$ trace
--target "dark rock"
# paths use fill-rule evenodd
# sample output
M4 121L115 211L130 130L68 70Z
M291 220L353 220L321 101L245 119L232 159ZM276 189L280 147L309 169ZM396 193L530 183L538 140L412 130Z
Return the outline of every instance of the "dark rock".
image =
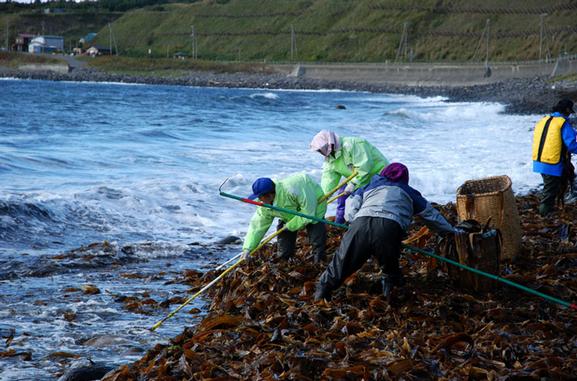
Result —
M90 381L99 380L107 373L113 368L103 364L95 363L89 360L80 360L72 365L57 381Z
M240 243L241 241L241 239L239 237L230 235L232 236L228 236L215 242L216 245L226 245Z
M104 336L97 336L84 341L82 345L95 347L99 348L110 347L121 344L126 344L126 339L119 337L102 335Z

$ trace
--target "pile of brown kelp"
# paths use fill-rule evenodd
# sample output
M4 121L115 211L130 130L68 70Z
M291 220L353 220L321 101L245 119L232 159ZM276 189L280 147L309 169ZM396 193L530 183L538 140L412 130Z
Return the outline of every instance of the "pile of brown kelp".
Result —
M275 258L271 247L261 253L257 260L243 265L212 289L210 310L200 325L186 329L168 345L158 345L137 362L111 372L104 380L224 380L228 379L299 380L329 379L338 380L437 379L508 380L574 379L577 372L577 311L568 310L504 285L491 294L477 294L456 288L439 265L419 254L405 253L402 260L406 281L405 289L388 304L380 294L379 274L375 263L368 263L336 292L331 302L313 302L313 296L316 280L326 265L314 265L305 241L301 236L297 256L288 262ZM571 205L551 218L541 218L535 213L537 200L533 195L517 198L524 232L522 252L519 259L501 267L503 276L527 286L568 301L577 302L577 234L571 230L573 221L577 221L577 210ZM208 273L201 277L189 271L191 284L195 289L218 274ZM342 231L331 229L328 247L331 254L337 248ZM445 215L454 220L454 206L450 204L442 208ZM426 243L427 248L435 249L436 238L432 236Z

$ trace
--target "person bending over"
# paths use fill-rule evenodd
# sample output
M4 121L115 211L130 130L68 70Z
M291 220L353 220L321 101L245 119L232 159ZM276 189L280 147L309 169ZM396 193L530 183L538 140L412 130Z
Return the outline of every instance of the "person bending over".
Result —
M259 207L252 217L243 245L242 258L246 259L249 253L256 248L270 227L275 217L279 218L277 229L281 229L286 223L286 229L276 237L278 241L279 256L284 259L291 257L295 251L297 234L299 230L306 228L308 235L308 239L313 248L314 261L319 262L325 257L326 229L324 224L287 213L277 211L263 207ZM269 178L258 178L252 185L253 193L247 198L254 199L258 198L261 202L282 208L293 210L304 214L313 215L323 219L327 208L327 202L318 202L324 195L321 187L307 174L299 173L277 181L273 181Z
M441 233L454 233L455 229L418 191L409 186L409 172L406 166L400 163L391 163L378 175L373 177L370 183L354 192L346 201L345 218L351 222L349 230L344 234L340 245L331 262L318 280L314 300L330 299L332 292L338 288L346 278L361 268L370 256L376 257L383 273L382 279L383 295L388 298L393 287L401 285L402 279L399 264L402 240L412 220L413 214L423 218L427 226Z

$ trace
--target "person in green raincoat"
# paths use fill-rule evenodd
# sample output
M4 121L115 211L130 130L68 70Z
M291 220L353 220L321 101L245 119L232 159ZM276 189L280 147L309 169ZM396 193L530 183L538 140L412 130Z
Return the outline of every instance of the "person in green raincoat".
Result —
M314 260L316 264L325 257L326 230L325 225L316 221L266 208L260 206L252 217L244 242L242 258L246 258L251 251L256 248L270 227L275 217L279 218L277 229L281 229L286 223L286 228L277 238L280 258L287 259L294 255L298 230L306 228L309 242L313 248ZM304 214L313 215L323 219L327 208L327 201L318 202L324 195L322 188L309 175L299 172L281 180L274 181L269 178L259 178L252 185L253 193L247 198L252 199L258 198L261 202L275 206L300 212Z
M349 194L358 188L367 185L373 176L381 172L384 168L388 166L389 162L379 150L363 138L355 137L339 137L333 131L322 130L315 135L310 144L311 150L316 151L325 157L322 174L321 183L322 190L326 192L334 188L339 182L342 177L347 177L351 175L353 170L357 169L357 176L343 189L343 193ZM348 196L342 196L338 200L335 223L345 223L344 219L345 201Z

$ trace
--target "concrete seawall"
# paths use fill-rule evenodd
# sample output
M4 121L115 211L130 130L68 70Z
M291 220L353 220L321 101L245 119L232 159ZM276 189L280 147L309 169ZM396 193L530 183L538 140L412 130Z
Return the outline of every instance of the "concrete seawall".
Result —
M377 84L389 84L409 86L460 86L488 84L515 78L531 78L537 76L557 76L577 73L577 57L570 57L573 59L563 59L548 63L531 62L525 63L490 63L488 70L484 64L453 64L441 63L431 64L427 63L393 64L386 63L378 64L317 64L273 65L276 69L290 76L322 80L339 81L366 82Z
M69 65L64 63L65 64L26 64L18 66L18 70L29 72L53 72L61 74L65 74L69 73L70 69Z

